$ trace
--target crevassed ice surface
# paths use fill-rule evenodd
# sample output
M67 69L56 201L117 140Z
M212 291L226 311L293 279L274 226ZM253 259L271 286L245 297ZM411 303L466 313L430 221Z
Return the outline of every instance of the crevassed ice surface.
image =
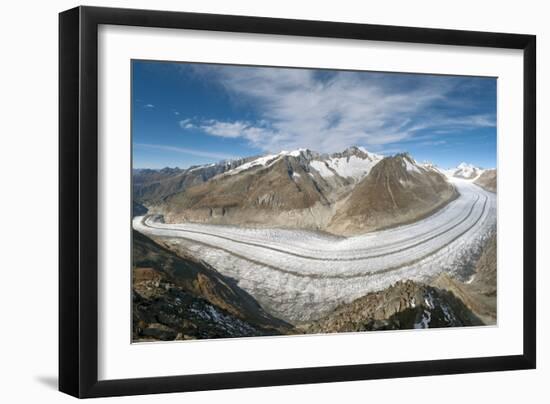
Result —
M344 302L349 302L370 292L386 288L400 279L425 280L441 272L459 273L479 250L484 240L496 225L496 195L486 191L467 180L453 179L460 196L432 216L408 225L347 238L303 230L253 228L200 224L164 224L154 215L134 218L133 225L136 230L151 236L162 237L186 250L196 258L204 261L226 276L236 279L241 287L256 298L268 311L291 322L305 321L317 318Z

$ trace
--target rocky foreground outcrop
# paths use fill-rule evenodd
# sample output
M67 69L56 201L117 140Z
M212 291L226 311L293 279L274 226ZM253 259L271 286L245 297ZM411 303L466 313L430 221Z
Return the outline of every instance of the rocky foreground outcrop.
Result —
M305 333L321 333L408 329L423 328L434 328L481 325L482 321L451 292L420 283L408 280L399 282L384 290L368 294L348 304L342 305L329 315L319 320L298 327Z
M216 338L288 334L292 332L292 326L266 313L252 297L237 286L234 281L223 276L205 264L175 254L143 235L134 231L133 246L133 341Z
M495 325L497 316L496 307L497 287L496 267L497 247L496 234L492 234L487 240L474 269L474 273L467 282L463 282L443 272L428 284L420 283L409 280L401 281L384 290L368 294L348 304L343 304L330 314L319 320L299 326L299 330L306 333L348 332L421 328L432 328L485 325Z

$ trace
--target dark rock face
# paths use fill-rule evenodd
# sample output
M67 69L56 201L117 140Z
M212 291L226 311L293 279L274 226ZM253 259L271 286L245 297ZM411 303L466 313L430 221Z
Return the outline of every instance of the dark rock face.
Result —
M292 333L293 327L265 312L259 304L247 293L238 287L232 279L225 277L206 265L189 258L178 256L140 233L133 231L133 341L150 340L167 340L189 338L225 338L241 336L276 335Z
M135 286L133 297L133 341L161 340L165 341L187 339L221 338L270 335L279 334L273 330L263 328L241 319L202 298L193 295L172 284L161 281L158 286L139 284Z
M342 305L329 315L317 321L302 326L299 328L307 333L353 332L364 331L387 330L422 328L433 328L482 325L482 321L457 298L451 292L408 280L398 282L385 290L368 294L348 304Z
M146 207L139 203L134 200L132 203L132 217L137 216L141 216L147 214L148 210Z

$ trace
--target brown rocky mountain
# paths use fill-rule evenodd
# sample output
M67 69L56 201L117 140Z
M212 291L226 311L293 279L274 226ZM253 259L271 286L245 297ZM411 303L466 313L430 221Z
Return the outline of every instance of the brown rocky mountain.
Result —
M265 312L251 296L237 286L235 281L222 275L202 262L197 262L191 258L178 255L140 233L133 231L133 341L232 337L258 335L275 335L291 333L294 327Z
M149 169L134 169L132 177L133 197L134 201L142 203L146 205L160 201L170 195L183 191L189 187L200 184L219 174L235 168L255 158L253 156L248 158L238 159L200 166L193 166L186 169L172 168L164 168L159 170Z
M350 191L355 185L381 158L358 148L350 148L343 152L327 156L303 149L259 158L216 176L206 182L189 188L185 191L170 196L152 207L154 211L163 214L167 222L193 221L218 224L284 226L317 229L324 229L334 213L335 203Z
M491 170L486 170L473 182L487 190L492 192L496 192L497 188L497 173L496 169L489 169Z
M429 166L419 165L407 154L399 154L392 157L385 158L373 167L372 171L362 181L357 184L349 196L341 205L327 227L328 231L338 234L349 235L371 231L409 222L415 221L432 213L454 199L457 195L456 191L441 172Z
M457 196L455 189L441 172L432 166L417 164L407 153L386 158L368 153L363 149L354 147L331 155L323 155L304 149L253 159L179 192L165 196L160 200L147 205L153 212L162 214L167 222L196 222L248 226L273 226L322 230L341 235L352 235L415 221L436 211Z
M298 330L309 333L356 332L361 331L390 330L420 328L436 328L462 326L483 325L482 321L451 292L428 285L407 280L398 282L388 288L378 292L370 293L347 304L342 305L329 315L316 321L298 326Z

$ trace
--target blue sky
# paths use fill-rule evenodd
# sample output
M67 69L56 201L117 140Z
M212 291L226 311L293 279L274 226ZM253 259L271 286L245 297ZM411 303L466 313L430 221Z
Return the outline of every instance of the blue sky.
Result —
M430 161L444 168L454 167L463 161L487 168L496 166L496 79L467 77L326 70L275 68L162 62L132 61L132 107L133 163L135 168L186 167L240 157L304 148L328 153L341 151L350 146L362 146L370 151L387 155L407 151L418 161Z

